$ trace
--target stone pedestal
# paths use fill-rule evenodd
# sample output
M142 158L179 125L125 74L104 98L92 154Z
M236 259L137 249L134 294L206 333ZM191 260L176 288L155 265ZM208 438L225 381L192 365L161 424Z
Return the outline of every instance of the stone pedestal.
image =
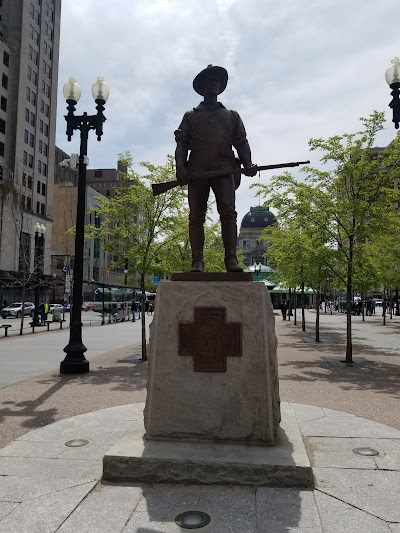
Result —
M274 445L280 419L278 381L273 309L265 285L242 280L237 276L238 281L181 281L161 282L157 292L156 308L150 334L148 392L144 416L145 440L192 441L217 441L263 445Z

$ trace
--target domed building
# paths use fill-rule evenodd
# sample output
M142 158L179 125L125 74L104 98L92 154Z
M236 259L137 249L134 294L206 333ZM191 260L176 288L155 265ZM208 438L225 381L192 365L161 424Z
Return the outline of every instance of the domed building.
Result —
M247 266L251 266L255 264L267 265L267 260L264 256L267 249L268 245L260 239L261 232L267 227L277 223L275 215L265 207L251 207L249 212L243 217L240 227L238 239L238 249L242 252L244 257L243 261Z

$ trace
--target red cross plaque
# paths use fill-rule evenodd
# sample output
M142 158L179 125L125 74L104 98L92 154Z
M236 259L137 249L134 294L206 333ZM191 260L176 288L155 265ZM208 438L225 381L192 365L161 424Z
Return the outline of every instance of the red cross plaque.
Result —
M194 356L194 372L226 372L226 356L241 356L242 352L242 332L240 323L226 323L226 308L222 307L194 307L194 323L183 322L179 324L179 344L178 353L182 356Z

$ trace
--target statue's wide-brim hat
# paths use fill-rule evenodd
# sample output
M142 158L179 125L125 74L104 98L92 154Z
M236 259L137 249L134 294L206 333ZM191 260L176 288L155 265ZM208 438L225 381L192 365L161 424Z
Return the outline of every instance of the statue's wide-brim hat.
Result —
M218 66L208 65L206 69L202 70L193 80L193 87L196 92L204 97L204 83L207 78L211 75L215 76L219 81L220 85L218 94L221 94L225 89L227 85L228 77L228 73L226 69L222 67Z

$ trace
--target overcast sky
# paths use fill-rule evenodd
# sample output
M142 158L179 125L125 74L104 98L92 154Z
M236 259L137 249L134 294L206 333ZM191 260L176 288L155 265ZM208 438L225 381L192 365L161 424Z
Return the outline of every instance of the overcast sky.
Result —
M79 137L77 132L70 143L66 141L62 87L71 74L75 75L82 88L82 97L77 107L78 113L95 111L90 89L99 74L104 76L112 91L105 112L107 118L102 141L98 143L92 131L89 142L90 168L115 168L118 153L130 150L135 160L163 164L167 154L175 151L174 132L185 111L197 105L201 99L191 86L194 76L209 64L225 66L229 74L228 87L218 98L224 105L239 112L245 125L255 164L265 164L310 159L313 165L319 165L318 155L307 150L310 137L326 137L359 129L359 117L369 115L373 110L386 111L387 122L385 131L380 135L378 144L385 147L394 137L395 131L389 107L390 91L383 74L393 56L400 54L399 0L280 0L112 0L84 0L77 2L62 0L57 145L68 153L79 151ZM257 178L244 178L237 194L238 223L252 205L259 205L253 190L247 187ZM262 182L267 183L271 170L262 174Z

